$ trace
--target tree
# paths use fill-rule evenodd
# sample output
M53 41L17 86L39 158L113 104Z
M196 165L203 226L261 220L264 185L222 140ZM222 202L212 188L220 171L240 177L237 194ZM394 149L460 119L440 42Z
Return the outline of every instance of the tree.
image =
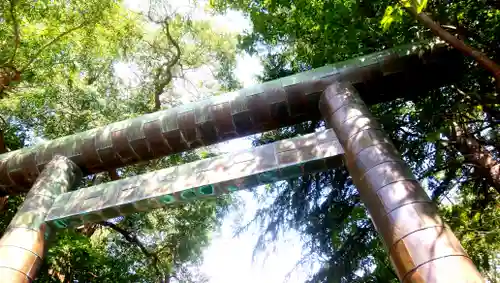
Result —
M463 75L455 81L410 100L398 100L373 105L371 109L413 170L443 211L444 215L481 271L493 282L497 281L498 255L497 205L499 197L497 188L498 124L498 95L489 73L477 67L475 61L465 58ZM244 12L253 22L253 30L240 36L240 48L262 55L265 70L264 81L318 67L409 42L433 38L432 32L397 11L392 14L399 24L386 29L388 7L393 7L396 2L355 0L337 1L243 1L210 1L215 10L221 12L231 8ZM272 185L267 196L275 201L258 211L253 222L261 223L266 227L257 243L257 248L269 247L280 233L289 229L297 229L304 238L304 248L310 255L302 260L315 260L321 262L321 269L310 277L309 282L389 282L397 280L381 245L345 169L339 168L332 171L299 178ZM499 61L498 37L500 16L499 8L487 1L431 1L427 5L426 11L447 30L475 48L491 56L492 61ZM308 123L263 134L255 141L259 144L313 131L324 125L316 120Z
M389 6L386 10L382 23L386 29L394 19L393 14L398 13L400 16L401 12L397 10L405 9L416 19L429 29L437 36L464 54L473 58L477 61L477 63L492 74L497 83L497 89L500 89L500 66L480 51L471 47L461 40L447 31L437 23L433 21L431 17L424 12L424 10L428 2L427 0L419 1L413 0L411 1L401 0L394 6Z
M108 15L118 15L122 12L119 5L113 1L96 1L80 2L69 4L59 1L54 2L46 1L38 1L34 3L30 1L11 0L3 2L0 8L4 19L1 30L2 37L12 39L4 41L0 55L0 64L2 83L0 87L0 93L4 96L11 91L13 84L39 77L51 75L52 66L65 63L69 61L68 55L74 50L84 47L90 47L94 37L99 33L103 34L113 18ZM131 23L127 18L120 15L122 28ZM80 44L73 44L67 39L71 36L73 40L77 39ZM44 74L36 73L36 70L46 70ZM93 52L98 51L101 46L97 45ZM102 21L103 17L108 21ZM121 34L113 34L117 37Z
M0 62L2 78L9 78L1 84L0 116L5 120L1 129L6 150L14 150L34 143L39 139L52 139L175 105L181 103L181 98L174 95L175 80L187 80L186 72L209 66L214 73L214 81L224 78L225 82L233 80L230 70L235 64L235 44L230 34L213 30L207 21L191 20L189 15L176 13L166 7L149 6L149 11L132 12L116 1L13 1L1 3L0 35L4 38L15 39L1 42ZM204 276L195 269L201 261L201 249L209 243L210 232L217 228L231 201L227 198L191 203L171 208L114 219L97 225L86 225L77 229L57 231L38 282L90 282L201 282ZM109 175L89 176L83 180L81 186L119 177L123 178L209 156L209 153L197 151L184 153L118 170ZM0 219L0 232L5 229L24 197L20 195L6 198L8 204ZM132 70L124 75L120 75L121 68ZM21 73L13 81L11 71ZM216 83L213 92L220 92ZM224 64L219 64L215 60L221 58Z

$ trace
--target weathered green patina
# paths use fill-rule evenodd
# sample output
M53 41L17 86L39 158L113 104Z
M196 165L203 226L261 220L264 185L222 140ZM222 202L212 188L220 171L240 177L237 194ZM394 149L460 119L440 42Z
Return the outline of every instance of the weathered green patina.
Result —
M302 175L306 173L318 172L339 166L342 162L343 150L332 129L281 141L251 149L202 160L133 177L85 188L59 195L48 215L46 221L54 227L61 228L78 226L87 222L98 222L119 216L201 198L212 197L242 189Z
M7 228L0 241L0 281L16 283L33 281L42 262L47 249L45 238L50 234L50 230L45 223L45 219L55 200L59 195L68 191L79 181L81 174L80 170L72 161L65 157L61 156L55 156L44 169L27 195L25 201L19 209Z

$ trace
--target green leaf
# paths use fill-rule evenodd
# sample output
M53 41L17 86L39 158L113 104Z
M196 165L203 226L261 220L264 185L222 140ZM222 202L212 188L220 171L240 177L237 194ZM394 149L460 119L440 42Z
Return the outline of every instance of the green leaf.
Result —
M417 10L419 13L423 11L427 6L428 2L428 0L419 0L421 1L416 1L418 2L417 6Z
M381 25L384 31L387 31L390 27L390 26L395 19L394 16L394 10L395 10L393 6L388 6L385 11L385 12L381 21Z
M429 133L425 136L425 140L428 142L435 142L439 140L440 140L440 132L432 132L430 133Z

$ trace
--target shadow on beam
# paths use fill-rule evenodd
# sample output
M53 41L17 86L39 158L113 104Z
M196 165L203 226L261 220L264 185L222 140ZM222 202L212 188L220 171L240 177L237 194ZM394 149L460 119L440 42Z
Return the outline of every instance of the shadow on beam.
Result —
M219 156L120 180L81 189L60 195L55 201L46 218L47 223L57 228L75 227L88 222L98 222L119 216L152 209L187 201L216 196L268 183L334 168L342 164L343 149L332 130L327 130L320 132L314 133L265 145L236 153Z
M243 136L296 124L301 122L320 118L318 107L320 93L330 84L339 80L350 82L356 86L365 102L371 104L403 97L410 98L416 95L420 95L427 89L438 86L455 77L460 65L460 54L445 46L423 43L408 45L376 53L327 66L261 84L235 92L210 98L205 100L115 123L99 128L49 141L36 146L15 151L0 155L0 194L12 194L27 191L45 165L56 155L62 155L68 157L80 167L85 174L96 173L133 164Z

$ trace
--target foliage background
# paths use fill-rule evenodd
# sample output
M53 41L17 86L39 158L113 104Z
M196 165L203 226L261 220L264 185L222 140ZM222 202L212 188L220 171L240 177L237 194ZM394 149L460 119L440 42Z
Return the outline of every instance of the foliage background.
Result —
M138 12L127 10L120 1L47 1L9 0L0 2L0 81L1 151L14 150L34 143L41 139L51 139L183 103L184 98L172 89L176 81L191 81L186 73L193 69L210 68L216 83L202 85L206 94L217 94L240 87L233 75L237 51L244 51L261 56L264 66L262 82L403 44L433 37L432 33L403 10L399 2L384 0L295 0L210 0L213 13L223 13L231 9L243 12L252 21L253 29L238 36L213 29L208 22L192 19L189 14L178 13L165 1L151 1L148 9ZM473 60L465 59L466 72L457 81L420 95L412 101L397 100L372 106L372 110L437 204L475 263L490 282L499 282L499 224L498 194L500 186L499 145L498 125L500 121L498 96L491 74L477 66ZM43 282L158 282L202 282L208 280L197 269L202 259L201 252L210 241L210 232L220 226L222 218L237 200L222 198L122 218L59 233L52 246L38 281ZM268 249L283 234L292 229L301 234L305 256L298 264L319 262L321 267L312 273L309 282L398 282L345 167L270 185L258 198L273 200L258 210L253 221L241 226L242 231L255 224L265 227L256 244L256 252ZM495 61L500 63L500 9L496 0L435 0L420 4L426 13L461 40L482 51ZM210 152L197 151L180 154L117 171L120 178L209 156ZM324 126L320 120L262 134L255 138L256 145L311 132ZM5 229L24 196L1 196L0 232ZM82 185L108 180L108 175L87 177ZM130 80L117 75L117 66L128 66Z

